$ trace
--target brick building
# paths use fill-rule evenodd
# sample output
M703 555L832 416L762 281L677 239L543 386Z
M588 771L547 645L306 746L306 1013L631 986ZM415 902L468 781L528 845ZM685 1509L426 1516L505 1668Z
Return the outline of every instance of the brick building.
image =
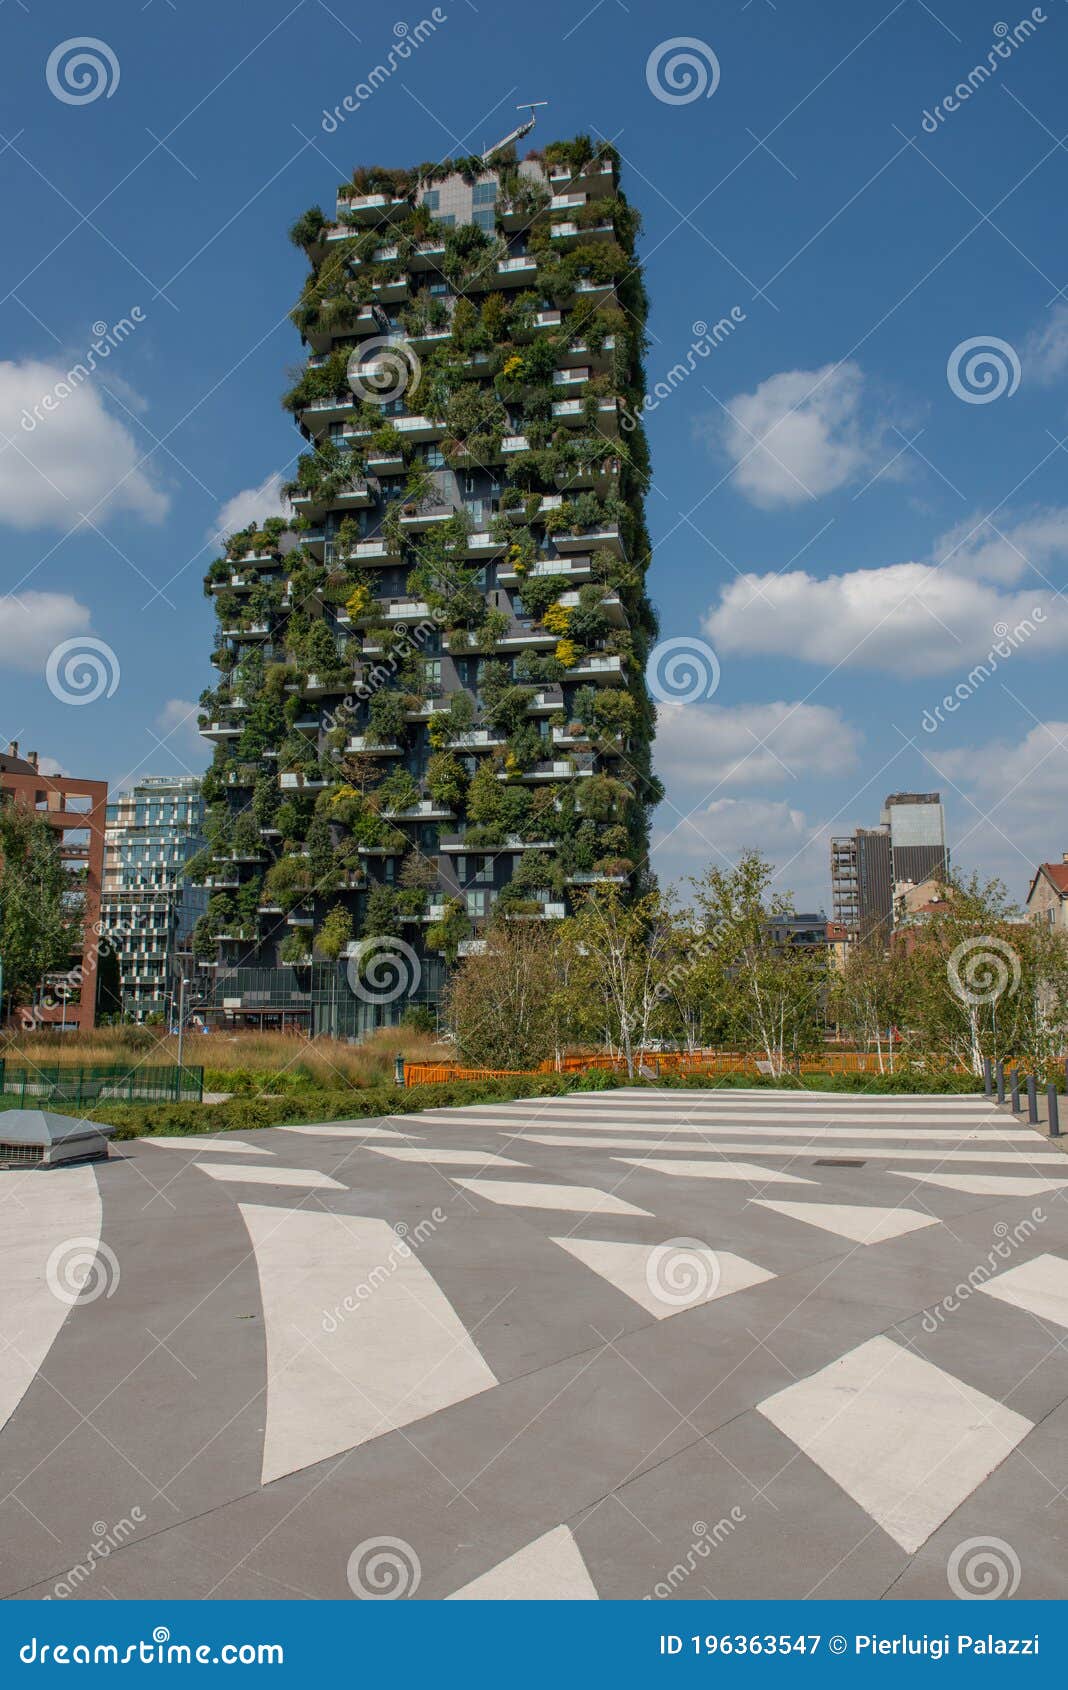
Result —
M104 855L107 782L41 773L36 753L21 758L17 742L0 755L0 802L13 801L35 812L58 832L62 860L71 880L71 893L84 899L84 920L81 943L72 950L69 969L76 972L74 984L64 993L55 993L55 1002L42 1002L40 1024L74 1031L94 1028L97 987L97 948L93 940L99 924ZM58 975L41 985L58 984ZM43 991L42 999L54 995Z

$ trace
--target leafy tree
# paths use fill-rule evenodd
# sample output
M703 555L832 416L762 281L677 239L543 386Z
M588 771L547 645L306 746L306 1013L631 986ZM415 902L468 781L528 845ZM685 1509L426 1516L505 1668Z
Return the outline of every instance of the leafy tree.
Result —
M3 963L3 992L10 1008L30 1000L46 974L69 967L84 909L80 893L72 897L56 834L46 821L14 801L0 802L0 957Z
M462 1053L472 1065L503 1069L529 1069L550 1057L559 1048L562 1005L560 994L560 962L557 938L550 924L499 920L490 926L485 936L485 950L466 956L453 974L447 987L445 1015Z

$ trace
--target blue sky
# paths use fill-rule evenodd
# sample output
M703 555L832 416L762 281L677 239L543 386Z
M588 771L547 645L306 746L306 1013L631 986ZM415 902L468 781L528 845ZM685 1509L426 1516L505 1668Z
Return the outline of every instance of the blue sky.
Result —
M437 27L360 110L328 134L321 120L429 11L276 0L241 7L172 0L91 5L4 0L0 170L6 225L0 272L0 731L72 772L113 782L205 765L189 709L209 681L213 617L200 589L216 529L270 508L254 491L289 470L301 442L278 402L301 348L287 317L305 270L286 230L361 162L406 163L489 146L512 126L518 100L549 99L533 140L590 132L616 141L627 195L642 209L650 311L649 382L693 363L647 418L655 473L648 509L656 553L649 581L666 640L686 640L719 684L713 696L689 701L678 678L666 685L658 766L669 796L658 814L656 868L669 880L758 844L805 907L828 902L827 834L874 822L886 791L942 788L957 863L1002 875L1021 898L1033 863L1068 850L1068 712L1058 693L1068 644L1068 296L1063 208L1068 170L1057 109L1068 38L1065 0L997 12L966 0L679 5L445 0ZM60 642L89 637L113 650L121 673L111 695L73 706L49 690L46 659ZM55 96L45 71L54 48L84 35L106 43L105 94L81 104ZM93 381L47 414L35 409L100 330L128 320ZM691 38L701 70L670 82L675 38ZM1005 626L1020 629L990 675L969 677ZM735 329L705 358L690 347L735 307ZM992 359L968 376L966 342L993 342ZM662 93L692 93L696 74L714 91L671 103ZM952 93L981 64L964 100Z

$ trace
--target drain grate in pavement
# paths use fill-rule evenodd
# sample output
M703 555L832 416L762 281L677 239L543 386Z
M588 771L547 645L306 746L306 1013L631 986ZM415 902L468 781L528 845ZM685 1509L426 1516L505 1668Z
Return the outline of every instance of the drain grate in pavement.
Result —
M866 1161L857 1159L837 1158L821 1158L815 1160L814 1166L822 1166L852 1168L860 1168L866 1165Z

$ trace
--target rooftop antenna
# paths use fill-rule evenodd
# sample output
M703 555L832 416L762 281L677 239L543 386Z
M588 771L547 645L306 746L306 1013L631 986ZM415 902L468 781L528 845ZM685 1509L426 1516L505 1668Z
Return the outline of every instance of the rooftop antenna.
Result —
M517 105L516 110L528 110L531 116L496 144L481 154L482 163L488 164L492 157L512 143L524 137L534 128L536 121L536 109L547 105L549 101L539 101L535 102L524 102Z

